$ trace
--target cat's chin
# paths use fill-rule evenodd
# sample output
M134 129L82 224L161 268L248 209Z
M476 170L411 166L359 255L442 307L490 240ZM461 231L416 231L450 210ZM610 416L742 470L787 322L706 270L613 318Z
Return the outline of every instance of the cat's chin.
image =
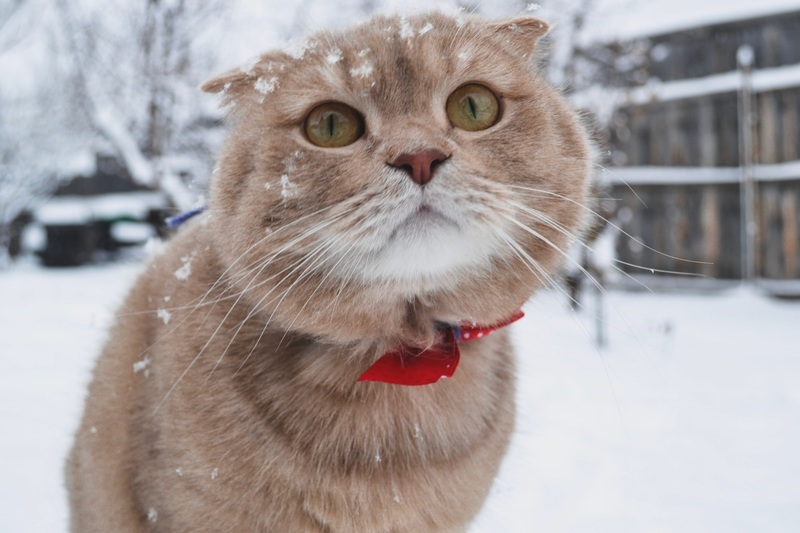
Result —
M499 245L489 231L472 226L466 228L436 210L423 208L397 226L381 249L369 255L358 267L358 276L367 281L395 281L432 283L443 288L454 283L456 275L459 271L489 268L495 255L499 253Z

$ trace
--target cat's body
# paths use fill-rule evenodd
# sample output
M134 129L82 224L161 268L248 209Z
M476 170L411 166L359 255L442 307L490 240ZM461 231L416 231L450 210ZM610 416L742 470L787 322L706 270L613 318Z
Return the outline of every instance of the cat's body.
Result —
M530 67L532 49L546 27L532 18L497 24L434 14L412 18L379 18L349 32L317 35L302 51L265 55L257 65L207 83L207 90L225 93L235 123L214 179L209 213L185 226L161 256L155 257L126 300L95 371L84 416L68 466L73 531L443 532L464 530L480 508L508 444L514 419L514 364L506 330L461 345L461 362L452 378L418 387L356 381L375 360L398 346L435 345L440 325L470 321L492 325L508 317L537 289L548 282L570 233L578 228L589 169L588 146L582 129L557 95ZM364 130L355 142L336 148L316 146L303 133L304 119L317 104L342 101L362 116ZM497 122L479 131L462 131L451 125L444 107L451 93L468 82L490 86L503 104ZM403 157L432 152L424 180Z

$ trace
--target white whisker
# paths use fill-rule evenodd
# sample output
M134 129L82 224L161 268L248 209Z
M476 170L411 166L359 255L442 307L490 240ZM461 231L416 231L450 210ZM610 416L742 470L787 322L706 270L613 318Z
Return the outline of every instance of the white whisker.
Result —
M655 249L647 245L634 237L610 220L606 218L596 211L589 207L580 203L573 199L563 195L550 191L523 186L510 185L511 188L524 190L530 193L541 194L558 198L576 205L597 217L629 238L636 243L653 252L667 258L679 261L703 265L708 265L713 264L708 262L686 259L670 255Z
M265 280L260 282L254 287L252 287L253 282L257 279L259 274L271 263L271 260L284 251L289 250L295 245L312 236L337 221L347 213L342 213L337 216L327 220L323 223L317 224L294 239L269 256L267 260L260 262L260 266L257 273L253 276L243 290L239 292L237 297L211 335L197 354L159 402L155 409L156 413L178 385L203 354L246 293L253 288L260 286L268 282ZM268 235L258 241L258 243L262 243L271 235ZM235 339L235 334L228 343L229 347ZM215 370L221 361L221 358L214 367ZM252 249L256 244L249 246L248 251ZM222 277L221 275L215 283L215 286ZM241 258L246 252L238 256ZM223 357L228 348L226 347ZM226 271L230 270L230 266Z

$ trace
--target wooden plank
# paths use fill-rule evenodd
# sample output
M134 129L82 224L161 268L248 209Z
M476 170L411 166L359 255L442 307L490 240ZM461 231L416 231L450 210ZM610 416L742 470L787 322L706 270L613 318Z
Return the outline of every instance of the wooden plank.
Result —
M781 95L783 104L782 127L783 148L782 161L792 161L800 159L800 127L800 88L796 89L783 91Z
M727 279L740 279L742 275L742 265L741 256L742 252L741 229L741 213L739 200L740 196L739 185L720 185L717 189L720 194L720 205L721 247L723 251L715 270L716 277Z
M765 278L773 279L782 278L782 255L780 217L780 194L777 186L773 183L762 184L759 196L761 205L757 236L760 264L758 273Z
M790 190L786 190L782 195L781 212L781 217L783 229L783 255L785 259L784 277L791 279L800 276L798 269L798 233L797 186L794 191Z
M716 275L716 266L719 262L721 255L721 237L719 199L719 192L717 187L711 186L703 186L702 191L701 224L705 247L703 255L701 256L702 260L711 264L702 266L701 272L705 275L712 276Z
M736 95L719 95L714 98L715 135L718 140L718 147L717 164L721 166L736 166L740 164L739 157L738 114L738 103L736 99Z
M718 138L714 133L714 118L715 108L711 97L705 97L698 101L699 159L698 166L715 166L717 163Z
M661 107L659 110L654 112L651 117L650 129L651 133L650 144L650 157L649 164L656 166L668 166L666 154L669 147L665 137L669 127L668 116Z
M779 150L778 127L779 123L776 102L775 93L771 92L762 94L758 96L758 116L757 120L758 126L756 142L757 146L757 161L764 164L777 163Z

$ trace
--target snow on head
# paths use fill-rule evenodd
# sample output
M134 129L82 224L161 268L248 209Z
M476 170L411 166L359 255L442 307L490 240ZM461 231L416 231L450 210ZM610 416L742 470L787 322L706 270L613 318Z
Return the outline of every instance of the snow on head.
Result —
M338 48L331 51L326 57L327 62L332 65L337 63L341 61L343 56L341 51Z
M406 17L401 17L400 22L400 37L404 39L409 40L414 37L414 31Z
M354 77L358 77L365 78L369 76L374 70L373 65L369 62L365 62L359 66L352 69L350 69L350 74Z
M364 62L357 66L350 69L350 75L354 77L363 78L367 78L373 72L374 68L371 62L365 59L372 51L370 48L361 49L357 54L358 57L364 59Z
M143 373L144 377L149 377L150 373L149 368L148 368L151 362L150 356L145 356L142 360L135 362L132 366L134 373Z
M294 197L296 194L296 186L291 180L288 174L283 174L280 179L281 181L281 193L284 200Z
M191 255L183 256L181 259L182 263L183 263L181 267L177 269L174 273L175 278L181 281L186 281L191 274L192 270L192 262L196 253L192 253Z
M273 92L277 88L279 84L279 80L277 77L273 77L268 80L260 76L256 81L254 85L254 89L258 92L265 96Z
M315 48L316 44L315 42L302 39L295 39L286 44L284 51L290 56L295 59L301 59L305 56L306 52Z
M418 31L418 35L420 36L424 35L433 29L433 25L429 22L428 22Z
M291 176L296 168L298 159L302 156L302 152L298 150L294 150L284 161L284 173L280 176L281 192L282 198L285 200L295 197L297 194L297 185L292 181Z
M163 308L159 308L157 311L157 315L163 322L166 326L168 324L171 318L171 314L167 309Z

